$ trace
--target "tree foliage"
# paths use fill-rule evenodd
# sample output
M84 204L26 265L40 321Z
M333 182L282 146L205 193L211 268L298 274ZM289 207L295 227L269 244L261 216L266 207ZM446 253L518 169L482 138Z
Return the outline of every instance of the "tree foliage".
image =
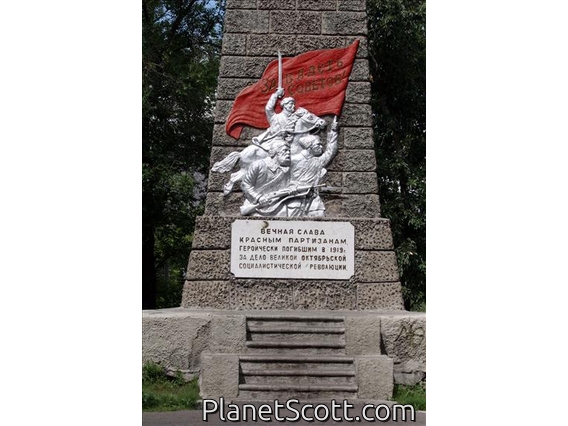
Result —
M142 0L143 78L143 107L142 111L143 141L142 157L143 169L143 309L179 305L183 280L183 269L187 264L195 218L202 208L196 193L196 172L206 173L213 122L212 114L219 62L220 38L224 7L223 1L189 0ZM170 286L179 287L175 292L167 291ZM177 294L172 300L171 294Z
M393 234L403 286L404 298L407 309L425 309L426 291L426 238L425 215L426 196L425 192L426 174L426 100L425 81L426 77L425 42L426 8L424 0L368 0L367 4L369 20L369 52L372 77L372 96L375 130L375 147L377 158L382 215L391 219Z

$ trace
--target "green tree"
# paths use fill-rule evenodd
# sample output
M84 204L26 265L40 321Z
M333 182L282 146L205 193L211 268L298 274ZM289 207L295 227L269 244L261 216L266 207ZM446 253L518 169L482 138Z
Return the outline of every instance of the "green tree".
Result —
M372 78L372 96L375 130L375 141L382 212L383 216L391 219L393 234L401 275L406 309L425 309L426 295L426 229L425 225L426 141L426 96L425 81L426 77L425 42L426 11L425 0L368 0L367 5L369 20L369 53Z
M224 7L224 1L188 0L142 0L143 78L143 98L142 119L143 141L142 158L143 170L143 309L179 305L183 275L190 249L195 217L203 208L196 190L196 172L206 173L210 154L209 149L213 125L214 93L217 79Z

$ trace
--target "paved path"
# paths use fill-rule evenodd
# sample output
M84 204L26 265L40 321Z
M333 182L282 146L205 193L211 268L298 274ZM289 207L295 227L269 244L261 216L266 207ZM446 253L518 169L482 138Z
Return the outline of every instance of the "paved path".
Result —
M143 412L143 426L184 426L200 424L212 426L229 425L233 422L227 421L222 421L218 415L209 415L207 423L202 420L202 410L184 410L186 411L163 412ZM426 425L426 412L416 412L416 422L411 422L408 418L406 422L400 420L396 421L381 422L377 421L374 423L391 426L408 424L411 425L422 426ZM301 421L291 422L299 426L314 426L322 422L315 421L311 422L300 420ZM255 422L251 420L245 422L240 422L240 424L251 425L257 425L265 423L261 421ZM332 424L339 424L343 425L351 423L346 421L338 422L331 420L325 423ZM296 414L282 410L280 416L283 417L288 415L293 417ZM361 411L361 408L357 404L354 409L353 414ZM280 423L273 419L270 423ZM359 423L367 423L364 419ZM367 415L372 415L370 411ZM352 422L356 424L360 422Z

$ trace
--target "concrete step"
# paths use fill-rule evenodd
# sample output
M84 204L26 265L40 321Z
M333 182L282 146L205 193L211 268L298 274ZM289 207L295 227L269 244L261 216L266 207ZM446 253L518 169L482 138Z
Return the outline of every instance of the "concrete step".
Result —
M344 317L340 316L311 316L303 315L269 314L262 314L258 315L247 315L247 320L254 321L296 321L307 322L305 321L314 322L344 322Z
M318 375L320 371L325 372L330 371L355 370L353 357L323 355L317 356L300 354L292 355L287 350L286 355L277 355L273 354L267 355L258 355L250 356L244 355L239 357L241 371L281 371L297 372L307 371L314 372Z
M357 399L357 392L320 391L298 392L300 391L261 391L239 390L239 394L238 398L244 400L255 400L270 401L279 400L280 402L295 398L301 402L317 400L326 400L328 403L332 399L339 401L346 399L351 401Z
M281 341L275 341L262 340L260 341L247 341L246 346L250 348L285 348L289 349L306 348L320 348L343 349L345 348L345 343L337 341L338 342L322 341L295 341L291 340Z
M339 342L345 342L344 334L340 334L334 333L335 334L323 333L250 333L247 337L247 341L306 341Z
M279 333L284 334L297 334L295 333L304 334L345 334L345 326L331 326L327 325L317 326L309 325L311 326L284 325L264 324L262 325L248 325L248 331L252 333L266 333L275 334Z
M355 376L355 369L331 369L333 368L317 369L313 368L311 369L242 369L241 374L244 376L321 376L332 377L351 376Z
M293 329L297 329L306 330L304 329L335 328L344 327L344 317L326 316L317 316L311 317L305 316L283 315L255 315L253 316L247 316L247 326L251 331L255 329L278 328Z
M298 392L318 392L322 391L331 392L357 392L358 388L357 384L335 385L307 385L285 384L239 384L239 390L248 391L258 391L275 392L279 391Z
M238 359L242 362L260 362L265 363L269 362L286 363L336 363L349 364L354 362L354 358L346 356L329 356L321 357L305 355L241 355Z
M346 375L336 376L296 375L267 376L263 375L250 375L246 376L241 376L241 383L244 384L277 385L308 385L312 386L329 385L356 385L355 376L344 376Z

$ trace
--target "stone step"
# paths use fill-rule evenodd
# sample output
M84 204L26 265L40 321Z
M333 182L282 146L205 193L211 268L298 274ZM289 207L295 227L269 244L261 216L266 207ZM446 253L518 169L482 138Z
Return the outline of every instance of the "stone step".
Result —
M282 341L270 341L268 340L264 341L247 341L245 345L249 348L273 348L296 349L305 349L309 348L318 349L345 349L345 342L321 341L294 341L290 340Z
M297 333L306 334L345 334L345 327L341 326L298 326L288 325L290 326L280 325L266 324L264 325L248 325L248 331L252 333L267 333L274 334L278 333L287 334L293 334Z
M309 333L249 333L247 340L250 341L293 341L324 342L345 342L344 334L331 334Z
M241 374L244 376L319 376L332 377L355 376L355 370L326 368L324 369L317 369L313 368L311 369L242 369Z
M326 316L316 316L310 317L306 316L286 315L255 315L253 316L247 316L247 327L250 329L278 328L297 329L318 329L326 327L338 327L344 327L344 317Z
M338 316L312 316L294 315L267 314L263 315L247 315L247 321L288 321L292 322L296 321L307 322L344 322L344 317Z
M251 375L249 376L242 376L239 383L246 384L279 385L311 385L315 386L326 385L356 385L356 380L355 376L296 376L292 375L280 376L261 376Z
M239 358L240 362L272 363L323 363L321 364L330 363L334 363L351 364L355 361L353 357L343 356L327 356L323 357L304 355L241 355Z
M319 392L323 391L328 392L357 392L358 388L357 384L335 385L307 385L285 384L239 384L239 391L255 391L276 392L280 391L293 392Z
M262 369L273 370L277 369L284 370L293 370L312 369L316 370L327 369L332 369L341 370L349 367L349 364L341 363L323 363L325 364L294 362L292 363L276 362L241 362L239 367L243 370L252 369ZM326 354L321 356L327 356Z
M350 401L358 398L357 392L319 391L300 392L298 391L259 391L239 390L238 399L246 400L265 401L272 401L279 400L280 402L295 398L301 402L319 400L327 401L328 404L331 399L338 401L346 399Z

